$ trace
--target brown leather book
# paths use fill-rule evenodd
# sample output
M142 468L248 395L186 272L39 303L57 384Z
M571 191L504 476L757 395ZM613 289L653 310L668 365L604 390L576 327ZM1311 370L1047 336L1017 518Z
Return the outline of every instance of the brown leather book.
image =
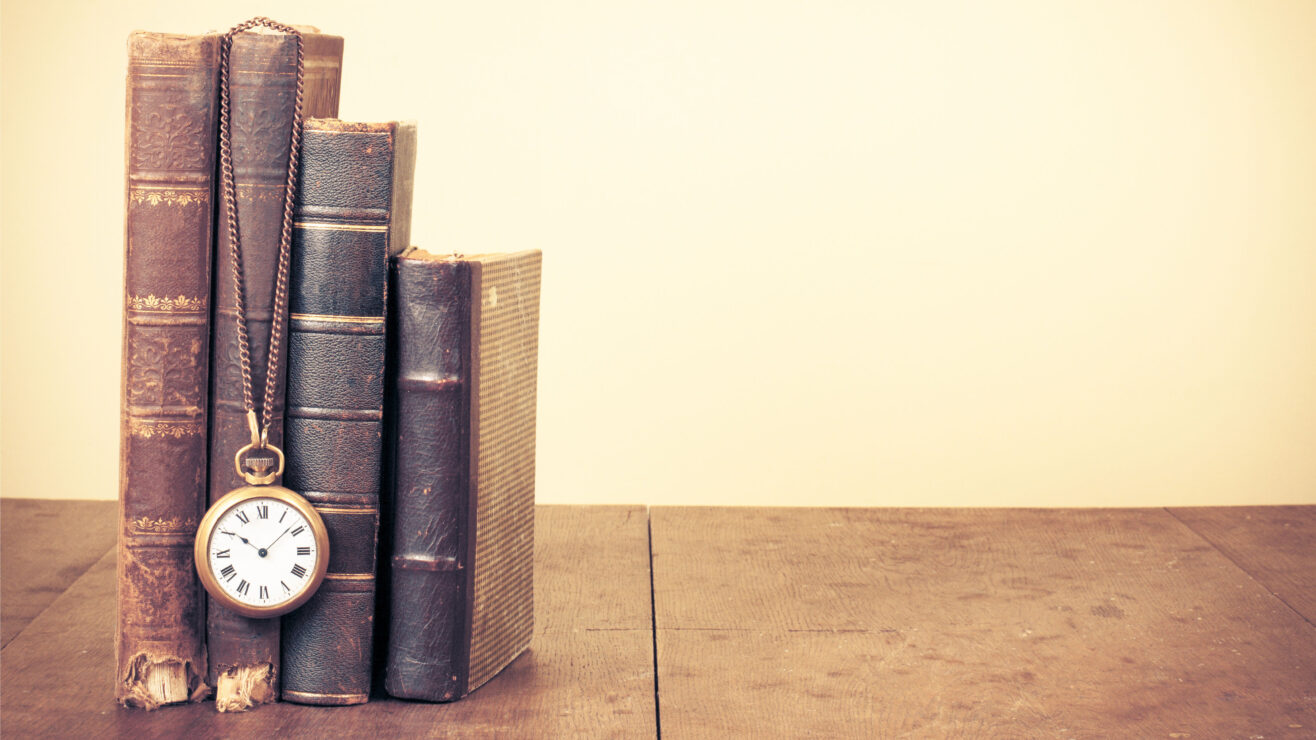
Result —
M259 402L264 390L293 115L296 78L296 40L290 36L248 32L235 36L230 57L231 141L245 284L253 391ZM216 219L215 260L215 304L213 333L210 453L209 500L212 504L231 490L246 485L229 461L250 439L243 402L227 213L221 206ZM249 619L222 608L210 600L207 616L210 679L216 688L216 707L221 711L238 711L277 699L280 651L280 619ZM343 38L304 32L304 117L334 117L337 113ZM268 441L282 448L284 387L279 378Z
M219 37L136 33L130 34L127 84L125 301L121 398L121 442L117 568L118 593L116 698L125 705L152 709L160 705L204 698L207 694L202 595L193 564L192 543L205 503L211 238Z
M391 358L390 424L391 558L388 591L389 620L385 686L392 696L432 701L458 700L493 677L528 646L533 632L533 540L537 359L541 252L438 257L413 248L394 260Z
M286 484L306 497L320 513L330 532L330 564L325 580L309 602L283 618L282 699L305 704L340 705L365 703L370 695L384 395L386 303L389 258L408 245L416 142L414 123L351 123L334 120L313 120L306 122L291 266L291 305L287 409L285 414Z

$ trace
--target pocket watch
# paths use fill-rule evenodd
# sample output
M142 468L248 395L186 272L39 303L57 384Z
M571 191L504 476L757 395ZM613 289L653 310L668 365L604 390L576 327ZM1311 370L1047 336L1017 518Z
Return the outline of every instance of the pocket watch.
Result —
M283 453L272 444L265 447L278 455L278 470L256 477L245 471L242 459L250 444L235 456L239 471L249 483L268 482L240 487L224 495L209 509L199 524L194 549L195 563L202 585L221 606L244 616L258 618L274 617L290 612L309 600L325 578L329 557L329 536L323 519L305 499L283 486L269 485L283 471Z

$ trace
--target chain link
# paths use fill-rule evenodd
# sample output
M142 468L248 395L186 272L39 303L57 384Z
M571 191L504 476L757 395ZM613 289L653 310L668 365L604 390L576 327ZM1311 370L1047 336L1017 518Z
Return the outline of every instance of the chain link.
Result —
M236 317L244 407L249 414L255 412L250 349L246 314L245 283L240 241L230 129L230 59L234 35L258 26L295 36L297 49L296 84L289 158L270 335L261 420L260 446L265 447L271 423L285 323L290 265L290 248L293 224L293 209L303 124L304 72L304 46L301 33L296 28L275 22L265 17L256 17L234 27L222 37L221 60L219 144L221 184L226 212L233 282L236 298Z

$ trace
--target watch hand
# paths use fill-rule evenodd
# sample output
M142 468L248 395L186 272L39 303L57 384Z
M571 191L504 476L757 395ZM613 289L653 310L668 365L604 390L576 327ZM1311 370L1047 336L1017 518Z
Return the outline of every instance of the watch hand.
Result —
M247 539L239 534L233 532L229 532L221 529L220 532L223 534L231 536L235 536L239 539L244 543L258 550L261 548L258 548Z
M284 530L278 537L263 549L267 550L272 549L273 545L286 534L292 528L290 527Z

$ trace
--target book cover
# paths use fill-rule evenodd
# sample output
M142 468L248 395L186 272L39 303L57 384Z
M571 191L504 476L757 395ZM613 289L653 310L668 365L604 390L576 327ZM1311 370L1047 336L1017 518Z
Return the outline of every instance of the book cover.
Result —
M230 59L231 140L244 275L253 388L264 389L284 204L296 85L297 40L289 35L248 32L234 36ZM246 485L228 460L251 439L243 407L240 358L227 215L222 207L216 220L210 450L209 497L211 504L233 489ZM206 614L210 679L216 690L216 706L221 711L241 710L277 699L280 664L280 619L248 619L210 603ZM341 37L304 32L304 118L334 117L337 113L343 41ZM268 441L283 447L284 383L279 377Z
M292 254L290 335L285 436L287 460L285 483L311 502L324 519L330 534L330 566L323 584L308 603L283 618L282 699L299 703L337 705L364 703L370 695L383 420L388 260L403 249L409 239L416 131L414 123L352 123L334 120L306 121Z
M391 557L389 562L386 690L395 697L446 702L461 698L493 677L528 646L533 630L533 540L536 396L541 252L439 257L413 248L393 261L394 296L390 404Z
M206 505L208 367L211 247L220 37L216 35L190 36L135 32L129 38L126 118L125 299L122 353L121 432L117 581L116 698L125 705L154 709L159 705L200 699L207 695L203 598L193 565L192 540Z

